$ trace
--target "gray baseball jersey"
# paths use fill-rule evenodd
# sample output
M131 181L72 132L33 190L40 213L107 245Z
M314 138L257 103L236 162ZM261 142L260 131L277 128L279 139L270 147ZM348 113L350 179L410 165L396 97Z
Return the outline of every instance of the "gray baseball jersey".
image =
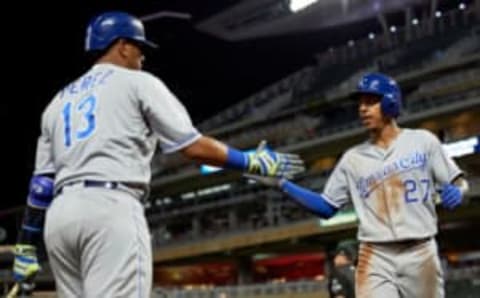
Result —
M362 241L381 242L389 242L410 239L418 239L432 236L437 233L437 219L433 197L436 188L451 181L462 173L453 160L446 155L438 139L431 133L425 130L403 129L388 149L384 150L368 141L352 148L346 152L335 168L324 189L324 195L331 204L339 208L350 200L353 202L359 221L358 239Z
M192 124L191 120L185 108L159 79L145 72L127 69L109 64L97 64L81 77L58 93L42 115L41 135L38 141L35 174L55 172L56 176L55 184L58 187L69 181L86 179L120 181L148 184L151 176L150 163L158 140L165 153L176 151L196 141L201 135Z
M138 200L142 192L133 190L124 184L148 185L151 177L150 163L158 141L165 153L181 149L197 140L201 135L193 126L185 108L159 79L145 72L127 69L109 64L97 64L81 77L58 93L42 115L41 135L38 141L35 174L55 173L55 188L60 191L46 213L44 234L46 246L59 297L150 297L152 278L152 258L150 237L142 206ZM73 181L94 180L124 182L118 189L87 187Z

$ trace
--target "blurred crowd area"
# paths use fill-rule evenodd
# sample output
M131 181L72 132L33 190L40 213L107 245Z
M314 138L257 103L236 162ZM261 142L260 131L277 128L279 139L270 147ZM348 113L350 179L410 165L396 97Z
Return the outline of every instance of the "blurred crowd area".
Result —
M321 190L336 161L348 146L361 138L363 131L357 118L357 105L348 96L361 74L367 71L386 71L395 75L404 93L404 105L402 114L399 119L400 125L429 129L439 137L444 144L452 143L480 135L479 109L480 81L479 53L480 47L479 24L472 10L455 10L446 13L435 21L433 30L421 21L412 27L408 39L404 28L397 28L396 35L358 41L343 48L319 54L318 65L307 67L264 89L200 125L204 131L240 148L253 149L263 138L278 151L298 151L307 162L308 172L296 178L296 182L315 190ZM198 167L176 155L171 156L157 155L163 161L155 167L151 198L146 204L147 211L152 229L154 244L160 247L181 242L195 241L202 238L278 226L308 219L311 215L282 194L244 179L227 179L221 174L201 175ZM469 160L463 162L464 157L457 158L469 170L473 166ZM469 178L477 181L478 175L473 175Z

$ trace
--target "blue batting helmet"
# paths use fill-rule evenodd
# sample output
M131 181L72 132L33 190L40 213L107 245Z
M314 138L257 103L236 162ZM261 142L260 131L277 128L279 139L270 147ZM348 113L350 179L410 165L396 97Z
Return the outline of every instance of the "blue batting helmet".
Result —
M372 94L377 95L381 97L381 108L384 115L395 118L399 116L402 105L402 96L401 91L396 81L390 77L380 73L369 73L362 76L358 83L356 92L355 93L356 95L363 94Z
M151 42L146 39L144 27L141 20L127 13L118 11L114 11L101 14L92 19L87 28L85 44L85 50L87 51L103 50L107 48L115 41L120 38L124 38L132 40L144 45L155 48L158 46L152 42Z

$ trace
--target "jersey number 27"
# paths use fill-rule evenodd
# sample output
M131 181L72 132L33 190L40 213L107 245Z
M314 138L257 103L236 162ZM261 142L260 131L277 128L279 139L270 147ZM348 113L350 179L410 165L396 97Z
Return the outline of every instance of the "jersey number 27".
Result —
M417 180L410 179L404 181L405 193L405 202L408 203L413 203L418 202L421 200L422 202L426 202L430 197L430 187L431 183L429 179L421 179L417 181ZM422 189L424 191L423 195L419 193ZM420 187L420 185L422 186L424 187Z
M96 107L96 97L93 95L91 95L80 101L78 104L74 105L70 102L65 103L63 110L64 130L64 143L66 147L70 147L72 143L72 139L78 140L82 140L88 138L95 131L96 123L95 111ZM72 125L72 113L80 113L82 121L76 126Z

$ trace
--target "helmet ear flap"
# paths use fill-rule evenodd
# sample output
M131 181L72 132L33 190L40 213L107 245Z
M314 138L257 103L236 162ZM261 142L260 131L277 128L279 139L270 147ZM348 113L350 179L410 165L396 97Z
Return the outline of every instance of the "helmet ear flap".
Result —
M382 111L386 116L394 118L398 117L400 113L402 107L401 106L401 100L399 96L393 92L385 93L382 97L381 107Z

